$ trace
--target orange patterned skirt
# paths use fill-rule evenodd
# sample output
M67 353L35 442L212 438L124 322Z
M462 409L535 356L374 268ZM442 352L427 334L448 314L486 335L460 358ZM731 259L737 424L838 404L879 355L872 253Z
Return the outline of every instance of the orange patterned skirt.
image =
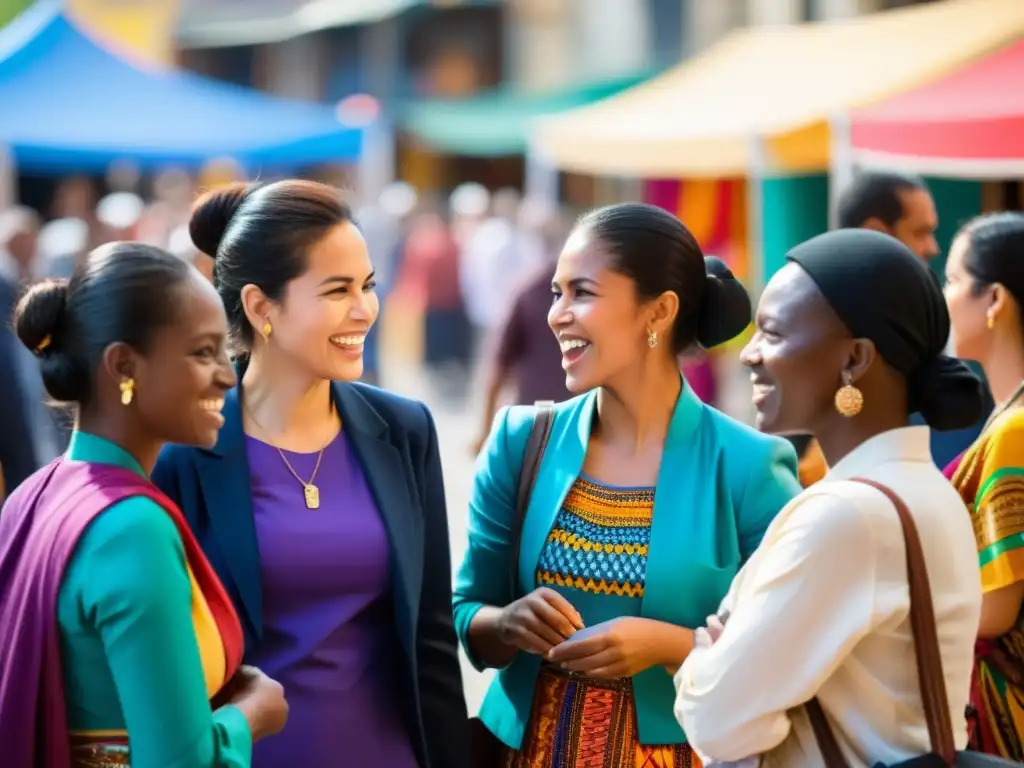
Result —
M519 750L507 750L502 768L700 768L701 762L688 745L643 745L639 744L631 679L595 680L544 665L540 673L523 742Z

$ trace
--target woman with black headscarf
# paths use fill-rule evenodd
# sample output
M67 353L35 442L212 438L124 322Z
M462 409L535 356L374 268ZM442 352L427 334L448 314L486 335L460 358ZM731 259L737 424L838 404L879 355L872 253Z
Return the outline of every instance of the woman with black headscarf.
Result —
M942 354L949 332L949 318L939 286L921 260L894 238L869 230L841 230L819 236L793 249L762 295L756 319L757 332L741 356L751 371L758 428L774 434L813 433L831 469L822 481L804 491L780 512L701 637L701 641L676 676L676 712L695 750L711 764L762 756L761 765L795 767L824 765L804 705L816 695L850 767L895 763L930 751L914 656L904 537L894 505L882 491L852 480L859 477L887 486L906 503L918 529L931 582L949 710L957 749L967 742L965 717L981 598L972 528L961 499L930 460L928 428L907 426L909 413L921 412L933 429L954 429L976 422L982 409L981 383L959 362Z

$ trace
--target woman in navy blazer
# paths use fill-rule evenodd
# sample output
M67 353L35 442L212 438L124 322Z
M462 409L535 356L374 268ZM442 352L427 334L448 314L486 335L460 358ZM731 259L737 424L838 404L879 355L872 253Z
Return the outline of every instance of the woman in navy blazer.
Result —
M694 238L675 216L652 206L629 204L600 209L583 218L561 253L552 284L553 301L547 319L561 347L568 388L583 395L555 406L549 440L520 530L515 525L516 492L534 419L533 408L517 407L500 412L479 462L470 507L468 548L455 585L455 626L474 664L499 669L480 710L481 722L506 746L504 768L565 767L583 764L625 768L653 765L682 768L696 763L673 714L674 692L671 677L693 647L693 633L719 605L738 569L756 548L773 517L798 491L795 452L782 439L762 435L702 403L680 377L676 355L695 343L708 348L738 335L751 320L748 294L718 259L704 259Z
M189 230L197 246L215 258L215 279L241 350L240 385L221 402L203 403L207 409L221 412L224 423L216 446L211 451L175 446L164 451L153 474L154 481L178 503L236 605L245 631L246 659L283 683L291 709L291 723L280 735L255 746L253 768L379 764L394 768L458 768L468 765L468 726L451 609L451 574L445 500L436 429L428 409L420 403L354 381L362 372L362 344L379 311L367 247L335 189L310 182L283 181L264 185L238 185L208 193L194 208ZM195 338L182 352L214 363L227 352Z

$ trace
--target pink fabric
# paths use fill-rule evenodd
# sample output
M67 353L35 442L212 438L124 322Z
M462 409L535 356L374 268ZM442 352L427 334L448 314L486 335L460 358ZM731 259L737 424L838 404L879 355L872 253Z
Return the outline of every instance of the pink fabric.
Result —
M965 454L961 453L943 469L943 474L947 479L951 480L956 472Z
M697 360L689 360L684 362L681 367L684 377L693 391L705 404L714 405L717 398L717 385L713 367L708 358L705 356Z

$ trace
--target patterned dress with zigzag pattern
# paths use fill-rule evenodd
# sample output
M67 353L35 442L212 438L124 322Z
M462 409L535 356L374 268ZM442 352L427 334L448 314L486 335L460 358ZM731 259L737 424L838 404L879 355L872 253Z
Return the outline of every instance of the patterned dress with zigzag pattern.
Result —
M582 476L575 481L543 547L536 575L536 585L549 587L565 595L582 616L587 627L623 616L639 616L644 589L655 489L609 487ZM593 680L546 665L541 669L534 695L530 718L520 750L508 752L505 768L687 768L701 764L687 745L643 745L639 743L631 679Z

